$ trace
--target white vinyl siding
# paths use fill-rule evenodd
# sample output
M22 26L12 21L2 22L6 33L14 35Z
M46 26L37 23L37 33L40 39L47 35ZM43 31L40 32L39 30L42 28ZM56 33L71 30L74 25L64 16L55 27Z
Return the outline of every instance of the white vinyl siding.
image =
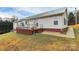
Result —
M63 14L62 20L63 19L62 21L63 23L62 27L64 28L68 27L68 20L66 12ZM64 21L64 19L65 19L65 20Z
M63 18L62 17L64 16L60 15L62 16L56 16L45 18L38 19L39 26L37 27L39 28L43 27L44 28L62 28L63 26ZM59 22L58 23L58 25L55 25L54 22L55 21Z

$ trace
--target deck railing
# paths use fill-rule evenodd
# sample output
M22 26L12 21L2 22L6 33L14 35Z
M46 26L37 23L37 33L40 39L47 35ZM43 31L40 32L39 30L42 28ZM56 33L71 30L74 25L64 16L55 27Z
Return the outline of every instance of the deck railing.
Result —
M20 29L26 29L30 30L35 29L39 29L36 27L16 27L17 30L17 28Z
M22 29L32 29L29 27L17 27L15 28Z

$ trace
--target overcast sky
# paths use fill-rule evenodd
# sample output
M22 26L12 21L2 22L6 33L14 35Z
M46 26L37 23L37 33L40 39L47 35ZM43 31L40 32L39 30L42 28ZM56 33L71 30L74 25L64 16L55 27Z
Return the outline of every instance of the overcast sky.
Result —
M20 18L26 17L29 16L40 13L48 11L57 9L57 7L0 7L0 17L4 17L2 18L6 17L10 17L15 15L16 16ZM71 11L75 10L74 7L72 8L68 8L69 11ZM77 9L78 9L78 8L77 7Z

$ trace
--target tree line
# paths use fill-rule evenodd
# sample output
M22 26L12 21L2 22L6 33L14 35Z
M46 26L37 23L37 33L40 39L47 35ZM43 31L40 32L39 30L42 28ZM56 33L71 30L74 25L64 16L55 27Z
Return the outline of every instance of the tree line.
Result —
M77 18L77 24L79 24L79 12L78 10L76 15L72 12L69 13L68 18L68 25L72 25L76 24L76 16Z
M13 29L13 22L8 21L6 20L7 21L0 20L0 33L4 33L9 32Z
M6 20L4 22L0 16L0 34L5 33L12 31L13 31L13 22L17 20L18 20L18 18L14 16L11 17L13 18L5 18Z

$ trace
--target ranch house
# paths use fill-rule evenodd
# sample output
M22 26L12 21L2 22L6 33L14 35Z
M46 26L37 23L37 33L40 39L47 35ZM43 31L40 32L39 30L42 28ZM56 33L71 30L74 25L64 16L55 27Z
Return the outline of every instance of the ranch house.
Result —
M67 8L60 8L58 9L46 12L31 16L25 18L14 22L13 25L14 32L26 34L29 34L40 33L44 31L58 32L62 32L61 33L65 31L67 29L68 25L67 12Z

